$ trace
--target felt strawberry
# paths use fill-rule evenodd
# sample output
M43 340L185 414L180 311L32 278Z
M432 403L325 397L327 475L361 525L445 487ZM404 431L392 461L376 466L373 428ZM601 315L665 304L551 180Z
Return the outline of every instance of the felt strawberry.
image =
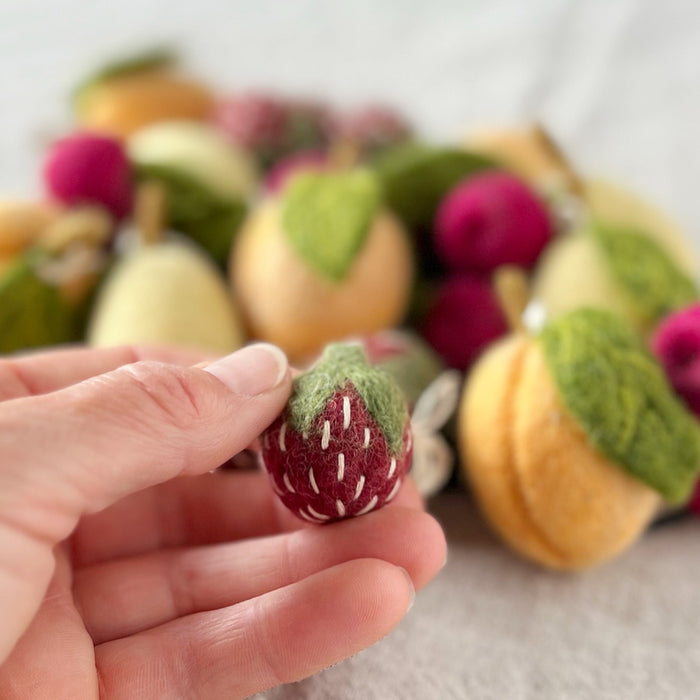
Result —
M360 345L332 344L327 347L318 363L296 379L293 394L284 411L262 436L263 458L275 491L286 506L299 517L314 523L324 523L365 514L382 507L397 495L410 464L412 440L409 418L401 391L386 372L370 367Z

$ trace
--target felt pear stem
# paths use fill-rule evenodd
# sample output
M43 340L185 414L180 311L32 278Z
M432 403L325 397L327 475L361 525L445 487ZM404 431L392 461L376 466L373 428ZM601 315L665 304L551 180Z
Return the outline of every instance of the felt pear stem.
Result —
M148 180L139 185L136 195L135 214L136 227L144 244L150 245L159 243L162 239L166 200L166 191L162 184L153 180Z
M527 276L521 268L510 265L498 267L494 274L493 283L497 299L506 319L508 326L512 331L525 332L526 328L523 319L523 313L528 303L530 294Z
M533 134L543 149L561 169L567 179L567 183L572 193L584 202L585 198L585 188L583 182L565 155L562 149L541 124L535 124L532 128Z

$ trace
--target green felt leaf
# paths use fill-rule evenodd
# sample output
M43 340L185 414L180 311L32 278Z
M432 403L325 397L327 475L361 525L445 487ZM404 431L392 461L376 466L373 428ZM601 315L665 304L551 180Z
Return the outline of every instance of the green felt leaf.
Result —
M74 100L79 101L92 88L111 79L171 65L177 61L177 55L173 49L165 47L157 47L111 62L94 72L86 78L74 89L73 96Z
M293 392L289 402L290 422L293 428L299 432L308 432L334 393L349 385L354 386L364 402L369 413L382 430L390 450L394 454L400 454L404 429L408 416L404 398L401 389L385 371L370 366L361 346L337 343L326 347L320 360L312 369L295 378Z
M34 251L21 256L0 278L0 353L9 353L25 349L46 346L78 340L77 320L74 312L63 299L58 288L49 284L38 277L34 269L42 257Z
M246 215L247 207L242 199L227 199L209 189L197 179L178 169L160 165L149 164L136 166L138 180L156 179L165 186L167 199L167 225L191 238L207 251L223 269L227 263L232 242Z
M579 422L593 445L615 463L660 493L671 503L685 502L690 495L700 469L700 427L673 392L663 371L634 330L615 314L598 309L578 309L550 322L540 336L546 359L563 402Z
M667 314L689 304L698 299L698 291L695 285L676 265L661 246L655 240L641 232L594 222L591 227L591 232L602 251L614 278L624 292L628 301L641 319L642 323L650 327Z
M380 203L380 190L373 174L365 170L357 170L349 173L305 173L295 177L285 191L282 203L282 223L285 234L293 247L303 260L329 280L336 282L343 281L365 241Z
M438 206L443 197L459 182L465 178L484 170L497 167L493 161L483 156L462 150L443 147L438 148L419 143L412 142L399 145L384 152L374 163L387 203L410 230L423 230L431 227Z

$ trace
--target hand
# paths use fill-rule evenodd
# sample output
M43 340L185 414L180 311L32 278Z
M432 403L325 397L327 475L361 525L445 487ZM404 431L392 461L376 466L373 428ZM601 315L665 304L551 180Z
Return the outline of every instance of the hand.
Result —
M283 408L292 384L285 358L269 346L252 346L206 366L189 366L203 358L165 349L64 350L0 360L0 688L0 698L60 698L243 697L269 687L305 677L374 643L397 624L411 604L413 591L431 579L445 560L445 541L438 524L421 510L420 498L408 482L392 506L359 518L325 526L304 525L278 503L263 472L213 470L250 444Z

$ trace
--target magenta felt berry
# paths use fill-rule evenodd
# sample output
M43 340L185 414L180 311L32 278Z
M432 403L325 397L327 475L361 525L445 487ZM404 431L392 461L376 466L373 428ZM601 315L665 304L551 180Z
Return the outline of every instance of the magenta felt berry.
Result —
M49 196L67 205L86 204L95 204L103 206L118 220L127 216L131 211L133 192L132 169L122 143L116 139L91 133L77 133L57 141L49 150L43 169L43 178Z
M552 236L554 229L546 206L525 183L510 174L498 171L489 171L463 181L447 194L439 206L435 221L434 240L437 253L448 268L459 271L491 271L504 264L512 264L527 268L532 266Z
M447 279L438 287L431 305L424 319L421 330L424 337L449 366L462 371L466 370L486 346L507 332L507 321L497 299L490 279L486 276L467 274L462 274Z
M295 380L293 393L284 411L262 436L263 459L275 491L286 506L299 517L314 523L324 523L365 514L380 508L396 496L410 465L412 438L409 417L401 391L385 372L371 367L359 345L334 344L327 347L318 363Z
M695 415L700 419L700 304L696 304L668 316L657 328L653 335L651 343L653 351L664 367L668 378L674 388Z

